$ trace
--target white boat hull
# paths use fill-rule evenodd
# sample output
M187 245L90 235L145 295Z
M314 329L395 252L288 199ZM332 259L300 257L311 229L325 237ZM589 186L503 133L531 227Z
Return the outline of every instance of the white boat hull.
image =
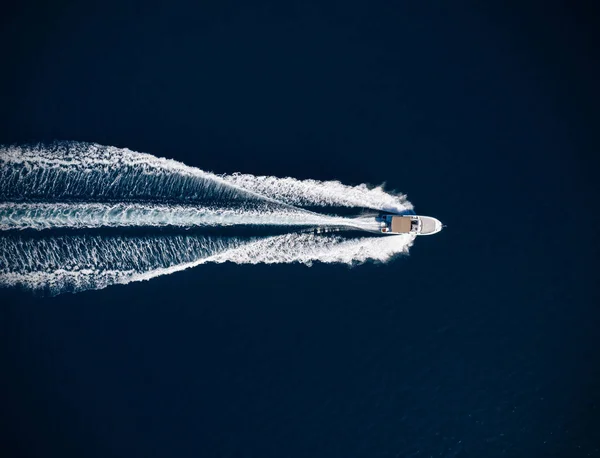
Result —
M442 223L437 219L429 216L413 215L395 216L397 215L385 215L380 217L381 233L388 235L408 234L419 235L432 235L441 231L443 227Z

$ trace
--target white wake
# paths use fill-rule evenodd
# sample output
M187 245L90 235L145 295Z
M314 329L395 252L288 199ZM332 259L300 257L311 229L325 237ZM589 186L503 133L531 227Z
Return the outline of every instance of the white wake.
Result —
M0 256L0 285L24 287L56 293L94 289L148 279L207 263L263 264L286 263L338 263L352 265L370 261L385 262L399 253L406 253L413 242L413 236L350 237L351 233L338 235L297 232L267 237L230 237L202 235L158 235L115 235L115 228L214 228L236 226L288 227L291 232L311 227L361 230L374 233L380 229L375 217L343 217L332 214L341 207L356 208L356 214L368 209L400 213L413 210L405 195L386 192L382 187L348 186L336 181L301 180L242 174L218 175L171 160L125 149L86 143L62 142L48 145L0 147ZM84 235L71 229L88 229L97 233ZM110 234L99 235L98 228L106 228ZM67 233L56 236L57 228Z
M45 229L68 228L135 227L225 227L241 225L262 226L312 226L343 227L375 232L379 229L375 218L351 218L330 216L292 208L274 208L270 206L245 208L231 208L167 205L144 203L119 203L115 204L97 203L0 203L0 230L30 229L41 230Z
M395 194L384 191L383 186L370 187L365 184L354 186L345 185L338 181L299 180L294 178L280 178L269 176L257 176L246 174L234 174L230 175L220 175L226 182L267 197L296 206L306 206L359 207L391 212L400 213L412 210L413 206L403 194Z
M111 200L115 201L148 200L155 202L162 200L179 203L205 201L218 202L223 205L233 202L244 202L246 206L255 200L277 204L297 206L332 207L355 207L400 213L414 208L404 195L390 193L383 190L382 186L370 187L366 185L350 186L334 181L301 180L244 174L216 175L171 159L158 158L149 154L135 152L125 148L118 148L86 143L64 142L49 145L0 147L0 199L15 200L26 198L39 198L59 200L82 199L86 201Z
M412 236L346 238L336 235L317 235L310 233L292 233L278 236L245 239L233 237L185 236L108 237L102 236L58 236L43 238L32 238L16 236L0 239L0 286L20 286L35 290L42 290L54 294L104 288L111 285L146 280L176 272L207 263L268 264L300 263L307 265L318 263L355 265L370 261L385 262L402 253L407 253L414 240Z

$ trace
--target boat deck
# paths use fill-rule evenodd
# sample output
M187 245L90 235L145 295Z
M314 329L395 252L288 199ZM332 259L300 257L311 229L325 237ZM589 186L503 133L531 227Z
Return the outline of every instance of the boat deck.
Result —
M396 233L409 233L411 229L411 217L403 217L393 216L391 223L391 232Z

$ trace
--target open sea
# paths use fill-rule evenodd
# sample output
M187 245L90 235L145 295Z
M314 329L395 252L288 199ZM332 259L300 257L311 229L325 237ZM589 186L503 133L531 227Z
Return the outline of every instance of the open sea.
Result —
M0 457L406 458L600 457L600 297L598 285L598 121L600 62L597 57L598 11L590 2L575 6L524 1L506 8L446 2L261 2L23 2L15 3L0 15L0 144L21 156L31 149L84 151L81 162L101 158L88 144L105 145L102 168L90 190L63 184L51 191L44 184L52 169L41 175L0 175ZM341 188L294 187L264 203L253 194L227 193L212 182L198 184L197 169L239 183L245 175L342 182ZM413 240L378 237L362 232L371 212L390 210L436 217L447 226L438 234ZM84 280L62 279L51 288L16 287L6 280L9 269L38 269L42 258L72 270L83 255L104 268ZM129 163L124 148L177 162L178 174L194 176L187 181L170 175L158 182ZM324 205L337 208L339 216L359 218L349 233L316 235ZM240 211L273 218L271 227L234 229ZM63 211L55 203L66 199L78 205L86 196L113 206ZM160 196L162 208L128 207L132 195ZM289 220L313 217L298 235L290 235ZM204 208L202 215L181 212L180 203ZM30 208L32 188L44 207ZM131 277L131 269L157 274ZM144 228L126 227L143 217ZM23 205L7 218L12 202ZM381 194L360 194L382 185ZM200 253L212 261L194 264ZM224 246L236 255L222 257ZM177 263L186 269L163 270Z

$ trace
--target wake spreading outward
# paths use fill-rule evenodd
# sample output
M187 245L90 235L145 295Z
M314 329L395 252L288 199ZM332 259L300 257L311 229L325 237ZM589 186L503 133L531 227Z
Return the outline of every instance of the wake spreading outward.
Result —
M371 261L385 262L395 255L407 252L414 239L414 233L391 237L373 235L381 232L377 217L363 214L384 212L398 214L412 213L412 206L404 196L385 192L381 187L347 186L335 181L328 182L236 174L217 175L170 160L122 149L91 144L69 142L25 147L0 147L0 274L0 286L18 285L55 293L103 288L109 285L148 279L202 264L230 262L241 264L301 263L309 265L314 262L356 264ZM224 234L223 229L263 228L262 234ZM355 218L333 214L340 207L357 210ZM168 231L195 228L191 235ZM144 228L144 234L135 233L136 228ZM264 234L270 228L280 233ZM152 228L159 233L147 235ZM128 228L127 234L117 228Z

